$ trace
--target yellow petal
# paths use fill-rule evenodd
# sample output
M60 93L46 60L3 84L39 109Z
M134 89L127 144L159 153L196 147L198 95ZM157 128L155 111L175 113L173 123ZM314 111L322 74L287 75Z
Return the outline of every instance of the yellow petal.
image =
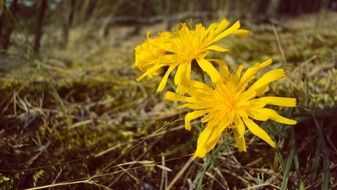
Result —
M164 99L168 100L179 101L185 101L186 99L186 97L172 92L171 91L167 91L165 94L165 95Z
M143 78L149 75L150 75L162 67L166 66L165 65L159 64L160 65L156 65L150 68L144 73L135 80L139 81L143 79Z
M184 70L185 70L182 80L183 80L182 83L183 84L185 85L183 86L189 87L190 77L191 79L191 64L185 64L185 66Z
M185 69L184 64L179 64L177 70L175 74L174 81L174 82L177 86L181 81L183 77L183 75L185 71Z
M205 157L206 153L207 155L207 150L203 147L197 147L197 149L194 154L193 159L193 160L197 158L201 158Z
M235 71L235 75L238 77L236 78L240 78L242 72L244 67L243 65L240 65L236 72Z
M255 89L255 91L256 95L254 96L260 96L265 93L269 91L269 87L270 86L266 85L261 87L257 89Z
M198 111L194 111L186 114L185 119L185 128L186 130L190 130L191 128L191 126L190 121L200 117L207 113L207 111L203 110L196 110Z
M151 31L147 31L146 34L147 40L151 39L150 35L151 37Z
M260 70L268 66L272 63L272 59L268 58L270 59L268 59L263 62L258 64L259 70Z
M270 118L268 119L270 119L283 124L294 125L297 123L295 120L289 119L284 117L280 115L274 110L266 108L262 108L258 109L254 109L261 114L266 115Z
M243 118L243 120L248 129L256 136L260 138L269 144L270 146L275 147L275 143L273 141L265 131L256 124L256 123L249 119Z
M270 71L265 74L253 84L250 88L253 89L257 89L266 85L276 80L283 78L285 75L284 69L277 69Z
M179 65L175 76L174 81L177 86L176 92L180 94L184 94L188 89L189 85L189 81L191 73L191 64L187 63L184 63Z
M240 97L241 101L248 100L255 97L256 95L256 91L251 89L248 89L248 90L242 93Z
M213 89L209 86L204 83L198 81L192 80L190 80L189 83L191 88L189 88L189 91L190 95L194 94L195 91L197 93L195 94L200 94L200 92L211 93L213 92Z
M238 131L235 129L233 131L235 140L238 148L240 150L238 151L242 151L246 152L246 146L244 136L240 135Z
M194 80L191 80L190 83L191 87L196 88L202 88L200 89L207 88L211 88L209 86L204 83Z
M221 52L225 52L229 51L229 50L220 46L216 45L211 45L213 46L208 46L208 47L204 49L206 50L211 50Z
M248 114L247 114L246 110L242 109L238 109L237 112L238 115L242 118L248 118Z
M202 70L206 72L210 77L212 81L213 83L214 81L214 83L220 79L220 76L218 72L211 63L204 59L201 59L197 60L197 61Z
M252 109L254 108L248 110L248 112L249 117L250 117L256 120L263 121L267 121L269 118L269 116L263 112L261 111L259 110L261 109Z
M238 21L236 22L230 27L223 32L220 33L216 38L211 41L211 43L218 41L223 38L229 35L230 34L234 33L236 31L240 28L240 22Z
M176 65L173 65L169 67L161 81L157 89L157 93L162 91L166 85L168 78L171 72L175 69Z
M220 69L220 74L221 76L225 76L230 73L229 72L228 66L223 60L219 59L206 59L207 61L212 62L213 62L219 65Z
M240 36L244 37L248 36L250 32L248 30L240 29L236 31L235 30L234 34Z
M201 104L200 102L199 104L193 103L188 103L184 104L180 106L176 107L179 109L184 108L194 109L192 110L201 109L206 109L210 108L210 105L206 105L205 103Z
M269 97L262 97L251 101L255 102L254 101L264 102L266 104L279 106L286 107L295 107L296 105L296 100L295 98L279 97L267 96Z
M225 29L226 29L229 24L229 22L225 19L223 19L219 24L216 29L215 32L215 33L219 33Z
M204 34L206 31L205 27L201 24L197 24L195 28L196 33Z
M213 23L208 26L207 30L213 30L219 26L219 23Z
M198 143L196 153L195 152L195 157L203 157L216 146L217 142L218 142L225 127L223 126L210 126L208 125L200 135L198 139Z
M236 129L240 136L243 136L245 132L245 127L242 121L238 115L235 119L235 125Z
M264 68L268 66L272 63L272 60L270 59L268 59L262 63L257 63L253 66L247 69L247 70L243 75L240 80L241 83L247 83L252 80L257 72Z
M205 126L207 127L203 130L198 138L197 144L197 148L194 155L194 158L198 157L203 158L206 154L209 151L206 148L206 144L212 134L214 130L214 128L209 126Z

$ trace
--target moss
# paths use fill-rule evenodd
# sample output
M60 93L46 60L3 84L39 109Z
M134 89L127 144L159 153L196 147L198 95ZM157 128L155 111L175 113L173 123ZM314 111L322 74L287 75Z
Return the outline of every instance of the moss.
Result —
M94 42L80 38L69 40L75 44L70 44L67 50L52 49L50 59L38 58L19 68L7 71L0 79L0 90L1 124L0 135L3 139L0 143L0 166L0 185L19 189L73 180L77 181L92 176L94 182L115 188L138 188L149 184L155 189L159 189L163 172L169 172L169 181L180 171L195 148L197 131L191 132L183 131L182 111L175 111L174 105L163 103L161 95L155 94L158 79L138 83L134 80L139 73L130 68L133 58L132 49L125 47L112 47L109 41L99 40ZM300 121L307 116L305 111L310 110L310 114L336 106L337 72L334 64L335 58L337 32L329 28L304 31L300 29L279 32L281 46L286 59L284 64L274 33L269 30L258 30L249 38L243 39L232 38L224 43L232 50L228 55L237 58L236 63L252 64L267 57L273 58L276 66L286 67L288 78L272 85L270 94L296 97L299 105L293 115ZM275 166L275 160L270 148L255 139L250 140L249 153L237 153L232 139L225 135L220 146L222 152L207 169L207 175L204 179L204 185L215 188L224 188L215 181L226 179L229 187L243 187L256 184L262 175L272 180L268 182L279 187L282 174L281 168ZM204 160L196 160L177 183L176 188L189 188L188 180L195 180ZM284 148L281 153L286 156L289 152L287 129L282 126L274 126L271 130L279 142L284 142ZM314 127L308 128L306 134L296 131L297 138L306 138L311 135L315 138ZM84 183L67 186L71 188L98 188L94 184ZM309 176L311 168L301 165L305 174ZM151 166L140 161L154 161ZM330 125L331 121L324 118L323 121ZM81 36L80 26L75 31ZM132 45L139 41L132 41ZM279 111L285 114L284 110Z

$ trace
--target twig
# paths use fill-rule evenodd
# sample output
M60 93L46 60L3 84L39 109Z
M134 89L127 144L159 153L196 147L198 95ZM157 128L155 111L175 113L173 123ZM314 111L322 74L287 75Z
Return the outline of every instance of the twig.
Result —
M55 187L70 185L77 184L85 183L89 183L89 180L79 180L81 181L67 182L62 182L53 184L47 185L36 187L25 189L28 190L35 190L48 188Z
M183 125L170 129L160 132L154 132L154 133L144 137L140 139L141 143L142 142L145 140L159 136L164 134L168 132L179 130L184 128L184 126ZM135 140L132 140L128 142L124 143L121 143L107 149L96 154L95 156L96 158L101 156L114 150L117 148L118 148L124 145L132 143L136 141L140 141L139 140L139 139Z
M286 59L283 49L281 45L279 36L275 26L273 24L272 29L273 27L273 31L275 35L278 47L281 54L281 56L284 64L285 63L287 62Z
M167 171L163 169L162 170L161 179L160 186L160 190L165 189L167 189ZM161 157L162 159L162 163L161 163L164 167L165 165L165 156L163 155Z
M193 161L193 156L190 157L190 158L181 169L170 183L167 188L167 190L170 190L180 177L183 175L185 171L190 165Z

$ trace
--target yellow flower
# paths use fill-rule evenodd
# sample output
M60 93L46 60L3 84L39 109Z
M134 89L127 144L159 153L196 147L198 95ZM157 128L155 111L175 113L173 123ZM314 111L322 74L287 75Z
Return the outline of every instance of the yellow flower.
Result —
M172 36L172 34L168 32L161 32L157 37L153 38L150 37L150 33L147 33L147 41L146 41L139 45L135 48L135 62L133 66L134 67L136 67L143 72L147 71L150 68L154 66L163 55L165 55L165 49L160 46L164 46L168 44ZM153 72L147 76L152 77L161 73L163 72L160 69Z
M226 130L232 129L239 151L246 151L244 135L246 127L254 134L269 144L270 146L275 147L274 142L265 131L256 124L253 120L264 121L270 119L283 124L293 125L297 122L279 115L275 110L269 108L265 108L266 105L273 105L287 107L296 107L296 99L292 98L269 96L259 97L269 90L270 83L284 77L285 73L283 69L275 69L268 72L258 79L253 84L252 82L257 72L271 64L273 60L269 59L261 63L258 63L248 69L242 75L243 66L241 65L235 73L230 73L225 66L222 72L221 79L214 83L212 87L203 83L190 80L191 87L187 91L188 97L171 92L166 93L165 98L169 100L175 100L185 102L181 107L188 108L194 110L185 116L185 128L190 131L191 127L190 121L202 117L201 122L205 123L206 127L201 133L198 139L196 151L194 157L203 157L211 150L212 150L220 138L222 133Z
M142 59L142 65L146 65L144 72L137 80L138 81L156 72L164 67L167 67L166 72L161 81L156 92L162 91L166 85L170 73L177 68L174 79L174 81L177 86L177 93L183 93L188 89L191 72L191 65L193 60L196 60L201 69L205 71L210 77L213 82L215 82L221 78L219 74L210 61L220 64L222 61L215 59L207 59L206 57L209 51L226 52L228 50L214 43L231 34L242 35L248 34L247 30L240 29L240 22L238 21L228 28L229 23L226 19L221 22L212 24L207 29L201 24L196 25L195 29L189 28L186 24L182 24L178 30L172 33L172 37L163 43L159 41L149 47L143 48L136 47L136 60ZM155 53L155 55L161 55L153 59L155 57L145 58L147 57L138 58L143 54L150 54L154 47L159 47L161 53ZM142 51L148 51L146 53ZM143 44L139 46L145 45Z

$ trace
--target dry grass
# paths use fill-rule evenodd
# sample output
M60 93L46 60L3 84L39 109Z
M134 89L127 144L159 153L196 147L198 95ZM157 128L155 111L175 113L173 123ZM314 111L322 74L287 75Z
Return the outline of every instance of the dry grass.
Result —
M230 134L225 134L218 146L206 159L190 160L195 147L198 131L188 132L183 129L183 120L184 110L176 110L174 104L163 101L161 94L155 94L155 88L158 80L138 83L134 80L139 73L130 67L133 61L133 47L142 40L144 36L136 36L128 38L127 34L132 28L114 28L108 40L93 34L93 28L80 26L72 31L70 44L66 50L61 50L53 45L55 41L44 41L45 52L41 58L20 59L23 64L4 68L0 80L0 110L1 114L0 143L0 185L5 189L58 189L57 187L68 189L168 189L236 189L300 189L337 188L337 148L336 135L332 132L337 125L336 118L337 61L336 57L337 31L334 25L321 26L316 21L310 26L297 27L302 20L287 23L287 27L258 26L254 28L252 37L243 40L232 38L225 42L233 50L223 58L234 68L239 63L251 64L262 59L266 56L273 58L275 67L282 66L287 69L289 78L275 84L273 94L296 97L300 105L295 111L279 110L293 118L296 117L299 123L295 128L268 123L264 125L278 143L279 147L275 151L259 140L247 134L250 146L247 153L238 153ZM49 32L46 39L53 39L58 33ZM195 122L196 129L200 130L200 123Z

